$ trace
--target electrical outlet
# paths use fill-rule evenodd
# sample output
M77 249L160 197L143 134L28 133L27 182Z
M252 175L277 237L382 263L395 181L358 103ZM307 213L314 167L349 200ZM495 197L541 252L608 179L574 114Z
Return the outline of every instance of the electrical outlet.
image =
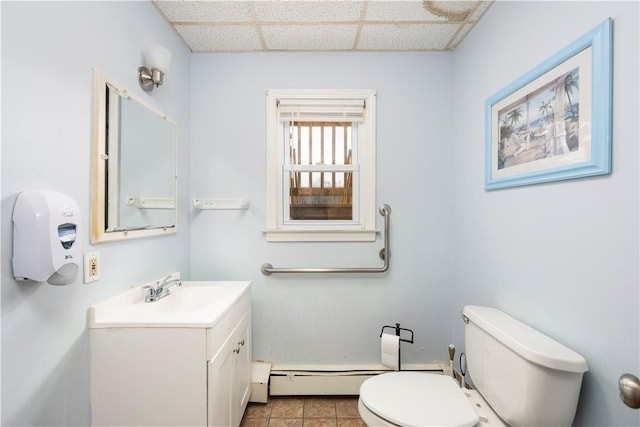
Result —
M100 252L93 252L84 254L84 283L88 283L93 282L99 280L100 276Z

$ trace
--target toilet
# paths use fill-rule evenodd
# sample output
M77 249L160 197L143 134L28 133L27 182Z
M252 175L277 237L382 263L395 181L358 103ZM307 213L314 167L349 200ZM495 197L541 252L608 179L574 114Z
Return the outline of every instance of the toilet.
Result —
M370 427L437 427L571 426L577 407L583 375L588 370L586 360L577 353L547 336L495 308L476 306L465 306L462 315L465 325L465 348L468 371L474 390L464 389L449 376L431 373L403 371L381 374L364 381L361 386L358 407L361 418Z

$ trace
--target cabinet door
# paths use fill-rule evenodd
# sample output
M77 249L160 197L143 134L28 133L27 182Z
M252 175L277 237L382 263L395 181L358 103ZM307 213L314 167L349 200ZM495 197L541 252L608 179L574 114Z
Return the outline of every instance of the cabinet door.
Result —
M239 425L249 400L251 389L251 361L252 357L251 346L251 316L249 312L240 323L234 335L237 336L237 349L235 354L234 367L233 392L235 404L232 403L234 427Z
M249 311L242 319L230 335L221 349L209 363L208 374L208 426L213 427L239 427L250 396L251 386L251 316Z
M226 342L222 348L208 364L208 426L213 427L229 427L235 425L232 421L232 406L233 402L232 389L233 374L235 354L236 343L231 336Z

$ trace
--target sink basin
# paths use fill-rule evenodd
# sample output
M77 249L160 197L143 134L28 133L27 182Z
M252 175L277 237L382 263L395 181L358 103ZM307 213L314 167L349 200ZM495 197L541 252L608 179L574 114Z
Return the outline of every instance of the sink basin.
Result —
M137 301L132 303L130 309L144 313L175 313L202 310L207 308L224 295L226 288L219 286L192 286L184 285L179 288L171 288L168 295L157 301L151 302L145 302L144 296Z
M183 281L183 285L179 287L171 287L168 295L157 301L151 302L145 302L146 289L139 286L90 307L88 315L89 328L140 327L211 327L249 288L251 282L219 281Z

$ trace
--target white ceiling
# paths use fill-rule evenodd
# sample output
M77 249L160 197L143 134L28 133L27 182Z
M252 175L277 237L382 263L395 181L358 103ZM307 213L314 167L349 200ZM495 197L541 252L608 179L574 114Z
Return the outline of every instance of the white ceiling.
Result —
M454 50L484 13L493 1L472 1L372 0L368 1L352 0L229 0L152 0L155 5L193 52L260 52L283 51L301 52L306 51L439 51Z

